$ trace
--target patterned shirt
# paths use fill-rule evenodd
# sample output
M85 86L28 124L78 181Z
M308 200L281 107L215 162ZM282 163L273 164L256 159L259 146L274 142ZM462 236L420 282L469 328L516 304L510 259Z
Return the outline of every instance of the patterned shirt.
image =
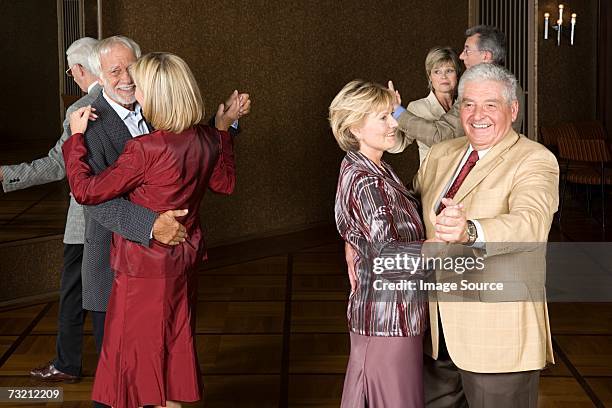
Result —
M382 169L359 152L348 152L341 165L335 204L335 215L338 230L343 239L353 247L356 253L354 264L358 282L356 290L350 295L347 314L349 329L358 334L370 336L413 336L423 333L427 326L427 297L424 291L419 290L419 283L429 271L419 264L425 231L418 208L418 202L408 191L389 165L382 161ZM414 282L412 287L401 290L380 290L384 283ZM409 265L419 265L413 269ZM399 259L404 262L394 262Z

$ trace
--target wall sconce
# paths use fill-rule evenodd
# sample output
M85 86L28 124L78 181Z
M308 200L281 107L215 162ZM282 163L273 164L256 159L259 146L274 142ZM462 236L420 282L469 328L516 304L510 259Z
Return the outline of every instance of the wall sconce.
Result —
M552 25L552 28L557 31L557 45L560 46L561 41L561 37L563 30L563 15L564 7L563 3L558 5L559 13L559 17L556 22L556 25ZM571 26L570 31L570 45L574 45L574 41L576 20L577 14L572 12L570 23ZM549 29L549 25L550 13L544 13L544 39L548 40Z

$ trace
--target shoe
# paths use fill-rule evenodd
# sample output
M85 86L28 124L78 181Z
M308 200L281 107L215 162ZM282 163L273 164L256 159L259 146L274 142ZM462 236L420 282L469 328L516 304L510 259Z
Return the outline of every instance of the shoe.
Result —
M30 371L30 376L34 379L47 382L59 382L74 383L80 381L80 377L71 375L63 372L57 369L54 365L52 361L51 361L40 367L35 368Z

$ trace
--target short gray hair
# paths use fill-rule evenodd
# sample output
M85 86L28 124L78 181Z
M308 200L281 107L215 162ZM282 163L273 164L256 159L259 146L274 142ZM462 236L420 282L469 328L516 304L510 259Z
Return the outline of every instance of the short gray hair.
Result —
M89 72L93 73L90 62L90 57L95 47L98 43L98 40L88 37L83 37L73 42L66 51L67 60L69 68L75 65L80 65Z
M116 45L121 45L132 51L137 59L141 57L141 49L137 43L128 37L117 35L119 36L112 36L99 41L95 47L90 57L90 65L92 69L92 73L98 76L101 74L101 64L100 59L103 54L110 52L111 48Z
M504 33L492 26L480 25L479 25L466 29L465 36L468 37L478 34L478 49L482 51L491 51L493 63L504 66L506 54L506 39Z
M493 64L481 63L467 70L460 79L458 87L458 100L461 102L463 98L463 93L466 82L472 82L493 81L501 83L503 86L503 95L506 102L510 104L517 99L516 89L517 85L517 81L513 74L503 67Z

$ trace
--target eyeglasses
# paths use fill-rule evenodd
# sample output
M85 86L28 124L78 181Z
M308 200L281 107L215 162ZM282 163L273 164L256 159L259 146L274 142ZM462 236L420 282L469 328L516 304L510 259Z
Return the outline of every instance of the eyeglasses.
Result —
M473 49L469 49L466 45L466 47L464 47L463 52L464 53L468 56L475 52L483 52L487 50L476 49L472 50Z
M430 72L434 75L438 77L442 77L445 76L447 77L456 73L456 70L452 68L448 68L444 69L436 69Z
M71 77L73 77L73 75L71 71L74 66L79 65L81 64L74 64L74 65L68 68L65 72L66 76Z

